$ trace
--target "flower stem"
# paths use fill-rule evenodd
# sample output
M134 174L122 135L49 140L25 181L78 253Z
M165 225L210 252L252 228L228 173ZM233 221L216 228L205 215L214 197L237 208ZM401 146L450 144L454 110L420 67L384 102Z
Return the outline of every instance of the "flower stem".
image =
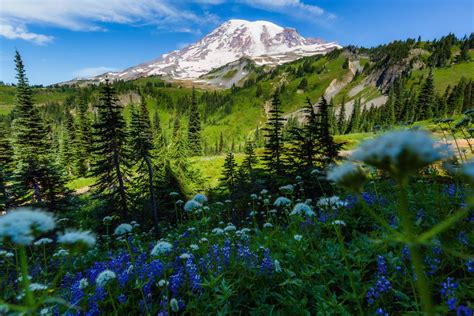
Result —
M408 208L408 194L407 189L408 179L404 178L399 180L400 195L397 209L401 222L402 228L406 238L408 238L408 246L410 253L411 259L416 277L416 282L422 305L423 310L426 315L433 315L432 302L430 288L424 270L424 266L421 254L420 253L420 246L416 244L416 238L411 217Z
M19 248L19 256L20 266L22 278L22 282L25 293L25 297L26 303L29 308L33 308L34 306L34 300L32 292L30 290L30 283L28 273L28 268L26 252L24 245L20 245Z

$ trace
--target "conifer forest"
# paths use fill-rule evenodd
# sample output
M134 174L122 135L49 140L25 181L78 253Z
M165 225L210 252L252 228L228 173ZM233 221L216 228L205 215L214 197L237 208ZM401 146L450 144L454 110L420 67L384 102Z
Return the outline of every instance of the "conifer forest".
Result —
M35 72L34 56L24 44L14 49L1 49L1 58L7 58L15 80L7 80L7 70L1 67L0 97L0 315L465 315L474 313L474 34L472 29L461 35L448 32L438 38L391 39L380 45L342 45L302 37L296 30L261 21L229 20L197 42L139 66L51 84L31 83L30 74ZM207 56L229 56L249 43L267 53L246 53L230 62L209 66Z

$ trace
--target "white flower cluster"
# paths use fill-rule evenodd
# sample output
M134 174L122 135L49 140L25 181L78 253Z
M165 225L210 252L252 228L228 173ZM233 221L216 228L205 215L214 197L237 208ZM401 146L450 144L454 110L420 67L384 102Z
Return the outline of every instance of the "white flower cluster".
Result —
M287 185L283 186L282 185L279 189L282 193L289 194L291 194L294 190L294 186L290 184Z
M151 255L154 256L159 256L163 254L169 253L172 249L173 248L172 244L166 241L159 241L154 247L151 252Z
M83 290L84 289L88 287L89 286L89 282L88 282L87 278L82 278L79 282L79 289Z
M236 231L236 226L233 226L235 225L229 223L224 229L224 232L227 232Z
M437 161L448 157L451 153L445 148L437 147L435 141L423 131L414 131L404 130L402 131L396 131L387 133L375 139L364 142L352 155L350 159L364 162L367 164L388 172L397 177L405 176L412 173Z
M42 238L34 242L34 245L37 246L48 244L52 243L53 241L52 239L48 238Z
M294 239L297 241L301 241L303 237L302 235L296 234L295 236L294 234Z
M132 232L133 227L129 224L127 223L123 223L116 227L114 234L118 236L124 235Z
M57 241L61 244L70 246L75 245L82 245L88 247L92 247L95 245L96 241L96 237L89 231L78 231L73 230L69 231L66 231L63 235L59 235Z
M5 239L11 240L14 243L24 245L31 245L34 239L34 235L37 233L43 233L55 229L55 220L53 216L43 211L25 208L21 208L16 210L8 212L6 215L0 217L0 240Z
M29 290L33 292L37 291L41 291L46 290L49 288L46 285L38 283L31 283L29 286Z
M291 204L291 200L285 197L279 197L274 201L273 205L277 207L281 207L288 206Z
M334 182L340 186L355 192L359 192L361 189L366 179L366 173L364 169L359 165L352 162L346 162L342 164L333 168L328 172L327 179Z
M113 271L109 270L104 270L97 276L96 281L97 286L103 288L113 280L116 279L116 275Z
M326 197L320 198L317 204L318 207L328 209L336 209L341 208L347 206L348 203L346 201L342 200L337 196L333 196L331 197Z
M298 215L311 217L315 215L316 214L312 211L311 207L304 203L297 203L294 207L292 212L290 214L291 216Z
M202 206L203 205L199 202L195 200L190 200L186 202L184 206L184 211L187 212L192 212L201 208Z
M213 230L212 228L212 233L216 235L220 235L224 234L224 230L220 228L214 228Z
M208 201L207 197L203 194L196 194L193 198L193 200L201 204L204 204L208 202Z

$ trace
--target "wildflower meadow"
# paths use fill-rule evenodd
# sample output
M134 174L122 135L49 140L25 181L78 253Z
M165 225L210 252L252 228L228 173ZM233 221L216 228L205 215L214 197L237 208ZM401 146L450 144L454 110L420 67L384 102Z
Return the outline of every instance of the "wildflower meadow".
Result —
M176 224L162 223L157 227L144 228L136 221L124 223L118 215L104 217L96 232L83 229L81 224L39 209L23 207L8 212L0 218L1 251L0 315L181 315L217 315L240 314L263 315L472 315L474 298L473 226L474 222L474 162L451 165L449 174L441 165L454 155L424 132L407 130L388 133L362 144L346 161L323 170L315 170L275 189L261 188L238 200L215 200L200 193L188 199L175 192L167 193L175 200ZM311 189L320 186L326 188L324 195L316 196ZM245 205L244 213L237 214L236 205Z

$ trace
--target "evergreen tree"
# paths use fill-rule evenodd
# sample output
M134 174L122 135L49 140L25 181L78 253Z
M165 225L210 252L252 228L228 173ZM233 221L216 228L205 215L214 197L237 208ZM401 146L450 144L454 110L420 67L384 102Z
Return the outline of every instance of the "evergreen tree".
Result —
M13 141L15 169L13 177L15 194L18 203L22 203L26 201L30 201L30 195L37 202L47 201L50 210L54 209L60 197L66 193L63 176L59 166L54 165L48 128L45 126L38 110L33 104L32 91L27 79L23 63L20 55L17 50L15 60L18 82L16 86L17 92L17 105L15 109L16 117L13 123L14 136Z
M191 101L188 130L188 140L191 153L197 155L201 155L202 148L201 147L201 129L200 116L196 100L195 90L193 86Z
M345 102L345 96L343 96L340 108L337 125L338 127L338 132L341 134L345 134L346 132L346 121Z
M75 158L76 160L77 155L76 151L78 147L76 135L76 127L73 115L71 113L67 108L65 111L65 121L62 127L62 137L61 139L62 143L61 162L65 169L68 175L73 175L76 163Z
M329 106L323 95L319 103L318 102L319 114L319 129L318 138L320 143L321 149L320 154L322 155L322 159L323 167L327 167L327 165L333 162L339 155L339 151L343 145L335 143L333 137L331 133L331 128L329 118Z
M360 99L355 99L357 100L354 100L352 113L349 121L346 133L354 133L359 131L360 119Z
M93 124L94 133L93 149L94 159L92 166L92 173L96 180L94 186L97 193L105 198L114 207L121 212L122 219L126 219L128 215L127 191L125 185L125 173L128 166L128 160L129 156L126 150L126 124L122 115L122 108L118 101L115 92L108 79L105 82L101 87L99 104L97 106L97 122Z
M284 146L282 133L284 120L281 116L283 113L280 108L280 101L277 94L275 94L272 100L272 107L269 113L269 119L265 128L263 129L266 133L265 137L266 137L265 149L263 159L268 171L277 175L284 175L284 167L283 156Z
M242 166L246 172L250 175L252 175L254 166L255 165L257 164L258 160L254 150L254 144L248 140L247 140L245 144L245 155L244 159L242 163Z
M137 175L136 179L137 183L138 192L143 192L148 191L149 197L149 203L155 227L157 227L158 223L157 205L156 201L154 183L154 168L152 162L153 138L152 133L150 119L146 104L142 96L142 100L139 113L134 108L132 111L130 134L130 140L133 158L134 162L138 164L138 167L136 171ZM143 186L146 186L146 190L142 190Z
M12 179L13 165L13 158L12 160L13 151L10 142L5 133L6 129L4 126L1 126L0 131L0 213L7 210L11 206L12 200L11 186L10 184Z
M153 129L153 133L154 139L156 139L160 137L162 133L161 121L160 120L159 114L157 109L155 109L153 117L153 121L152 123Z
M434 98L435 96L434 89L433 74L431 69L429 74L421 88L418 98L417 103L417 107L415 117L416 120L422 120L429 119L433 117Z
M86 102L82 102L79 106L78 113L77 140L77 151L76 164L79 176L84 176L90 167L90 160L92 145L92 131L91 122L87 112L88 107Z
M226 156L225 163L224 161L223 171L222 175L221 182L225 184L230 192L232 192L235 185L235 183L237 175L237 169L236 171L237 166L235 160L234 154L230 151Z

